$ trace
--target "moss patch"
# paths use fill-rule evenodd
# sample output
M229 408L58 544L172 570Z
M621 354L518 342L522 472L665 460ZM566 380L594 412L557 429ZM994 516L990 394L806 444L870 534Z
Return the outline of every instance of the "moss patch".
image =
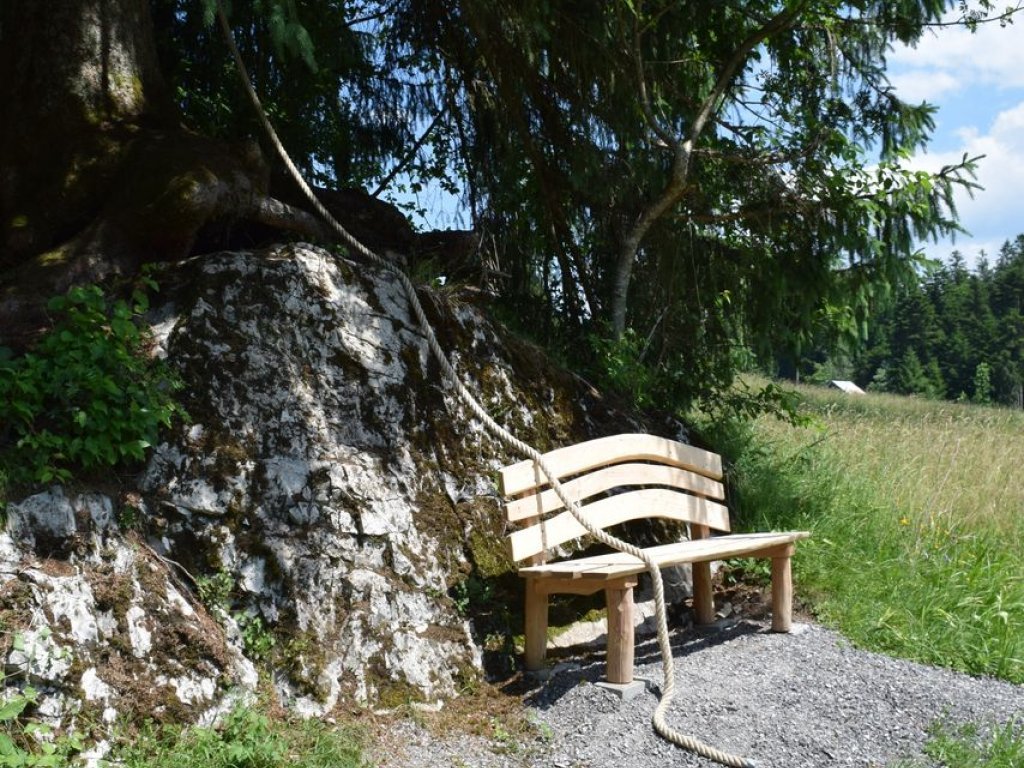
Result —
M104 565L97 569L90 579L90 584L93 594L97 611L110 612L119 623L125 621L127 613L133 603L135 589L131 578L124 574L115 573L112 567Z
M484 578L493 578L514 572L515 568L503 537L491 531L484 531L477 529L470 530L468 545L471 557L478 573Z

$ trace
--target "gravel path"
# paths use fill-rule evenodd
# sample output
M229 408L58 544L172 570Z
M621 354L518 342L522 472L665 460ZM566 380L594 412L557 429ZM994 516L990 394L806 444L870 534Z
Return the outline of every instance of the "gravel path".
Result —
M765 625L744 620L703 636L682 633L674 639L677 692L667 720L683 732L757 761L764 768L808 768L812 766L887 766L902 758L920 757L928 726L938 719L951 723L1001 724L1014 717L1024 721L1024 688L994 679L981 679L854 649L838 634L813 624L798 625L793 635L767 633ZM603 658L596 654L564 662L551 678L525 698L529 719L537 724L529 736L490 738L431 734L408 719L391 724L378 760L381 768L627 768L703 767L714 765L662 741L649 727L656 700L652 689L628 702L592 683L602 678ZM637 677L661 682L660 658L653 639L637 648Z

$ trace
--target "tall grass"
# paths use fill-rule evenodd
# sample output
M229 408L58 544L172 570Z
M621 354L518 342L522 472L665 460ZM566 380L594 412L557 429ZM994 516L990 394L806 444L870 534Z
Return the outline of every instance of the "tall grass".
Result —
M1016 476L1024 464L1024 414L1007 410L876 395L859 397L800 387L804 412L814 417L811 427L795 427L767 417L745 427L714 425L712 438L731 463L731 498L740 526L752 529L804 528L812 531L812 538L799 546L794 564L798 593L821 620L836 627L859 646L925 662L1024 683L1024 485Z

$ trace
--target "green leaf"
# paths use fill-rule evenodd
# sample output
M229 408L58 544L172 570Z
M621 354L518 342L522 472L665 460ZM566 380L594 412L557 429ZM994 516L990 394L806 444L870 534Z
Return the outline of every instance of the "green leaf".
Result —
M24 726L24 734L35 737L46 737L53 733L53 727L46 723L30 722Z
M0 731L0 758L7 758L12 757L20 752L10 737L2 731ZM17 764L10 760L0 760L0 766L12 766Z
M0 722L7 722L16 719L25 709L30 703L29 699L23 696L17 695L0 706Z

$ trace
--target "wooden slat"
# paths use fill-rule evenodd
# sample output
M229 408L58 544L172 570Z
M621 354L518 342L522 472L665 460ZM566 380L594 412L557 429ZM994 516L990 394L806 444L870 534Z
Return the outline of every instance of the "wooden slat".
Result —
M657 517L704 525L722 531L729 531L729 512L725 506L705 499L666 489L642 489L602 499L582 507L582 511L595 526L606 528L632 519ZM512 559L518 561L586 534L586 529L566 510L552 518L511 534L508 538Z
M789 545L810 535L806 530L780 533L739 534L680 542L647 548L661 567L742 556L759 556L770 557L786 552ZM646 568L641 561L627 554L619 552L522 568L518 572L523 576L540 576L577 577L581 579L606 579L645 572Z
M673 440L645 434L622 434L589 441L561 448L545 454L545 461L559 479L610 464L631 461L652 461L693 471L715 480L722 479L721 456ZM499 470L499 490L503 496L510 497L546 484L546 480L531 460L525 460Z
M581 502L597 494L617 487L651 485L667 486L694 492L712 499L724 500L724 488L721 483L694 472L667 465L628 463L615 465L599 469L563 484L563 489L570 499ZM565 506L551 489L505 503L509 521L518 521L547 514L561 509Z

